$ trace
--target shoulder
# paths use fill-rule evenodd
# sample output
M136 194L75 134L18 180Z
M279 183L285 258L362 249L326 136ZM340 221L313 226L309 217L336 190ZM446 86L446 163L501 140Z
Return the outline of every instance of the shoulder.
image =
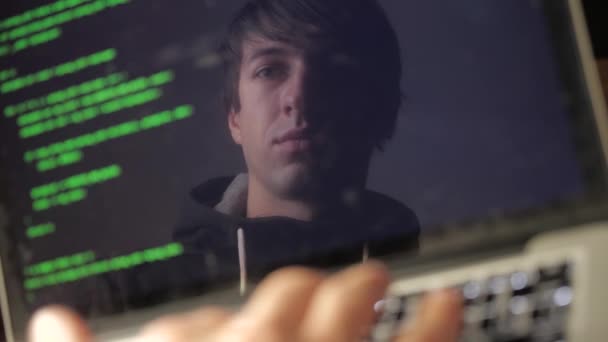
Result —
M211 179L197 185L191 189L188 195L188 200L193 201L200 204L209 206L213 206L217 204L221 199L222 195L224 192L235 178L234 176L228 176L226 177L219 177Z
M234 177L223 177L212 179L198 185L191 189L182 201L179 210L179 214L173 229L173 238L179 240L190 239L196 237L198 241L212 232L216 237L229 228L235 225L236 218L227 215L215 210L214 206L221 201L222 195Z

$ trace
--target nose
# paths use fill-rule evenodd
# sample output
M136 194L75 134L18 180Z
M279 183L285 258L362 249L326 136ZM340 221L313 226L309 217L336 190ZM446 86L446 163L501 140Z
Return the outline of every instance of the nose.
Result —
M306 116L307 106L311 105L308 98L310 94L310 77L308 72L305 67L301 67L293 71L285 81L282 94L282 113L285 115L294 119L298 125L304 124L308 118Z

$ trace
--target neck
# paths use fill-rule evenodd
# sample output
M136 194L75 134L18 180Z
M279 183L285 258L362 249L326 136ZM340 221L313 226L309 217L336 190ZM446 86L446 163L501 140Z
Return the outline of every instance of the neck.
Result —
M287 217L303 221L310 221L325 216L336 216L339 212L352 210L352 206L356 206L359 200L361 186L352 186L346 187L341 190L325 194L319 198L303 199L287 199L277 196L270 192L258 182L250 175L247 197L247 205L246 216L249 218L278 216Z
M324 187L322 196L312 196L307 198L289 199L278 196L267 189L252 173L248 174L249 179L248 186L246 214L248 218L276 216L281 216L306 221L311 221L328 214L332 216L343 210L347 210L358 201L358 195L365 185L367 177L367 167L371 153L367 153L367 159L359 160L353 159L357 161L348 164L361 166L350 168L348 173L342 173L339 178L335 177L332 186ZM352 197L352 203L345 203L344 200Z
M304 221L311 221L317 216L320 210L318 206L312 203L314 201L294 200L280 198L268 191L250 175L247 197L247 218L275 216L280 216L287 217Z

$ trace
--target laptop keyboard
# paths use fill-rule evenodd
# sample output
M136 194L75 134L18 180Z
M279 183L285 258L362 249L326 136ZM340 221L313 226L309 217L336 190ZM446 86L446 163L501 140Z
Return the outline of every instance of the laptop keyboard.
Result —
M553 265L495 275L484 279L473 280L454 286L462 292L465 306L463 327L461 341L538 342L558 342L566 341L565 330L568 315L574 296L571 280L572 266L569 262ZM377 342L390 341L399 327L412 317L424 293L413 293L405 295L388 297L376 307L381 313L380 318L372 334L371 341Z

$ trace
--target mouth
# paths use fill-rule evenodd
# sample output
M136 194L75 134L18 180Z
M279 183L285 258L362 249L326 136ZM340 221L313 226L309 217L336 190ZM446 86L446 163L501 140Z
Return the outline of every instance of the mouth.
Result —
M282 153L292 156L296 154L306 153L307 154L311 152L313 147L313 137L309 129L301 128L294 128L296 129L291 129L284 132L273 139L273 145Z
M309 130L296 128L297 129L291 129L281 134L274 139L273 140L273 144L279 145L290 142L309 142L312 140L312 136Z

